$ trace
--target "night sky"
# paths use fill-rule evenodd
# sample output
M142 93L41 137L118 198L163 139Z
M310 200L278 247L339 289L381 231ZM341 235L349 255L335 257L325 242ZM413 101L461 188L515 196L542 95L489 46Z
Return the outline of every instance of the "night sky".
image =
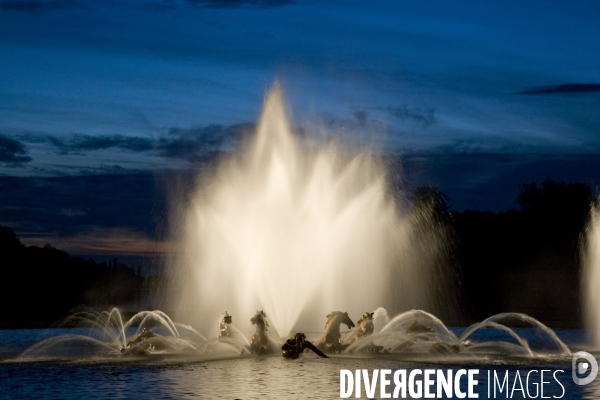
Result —
M425 184L439 187L449 198L453 210L474 209L500 211L513 207L520 184L550 179L599 185L600 173L600 1L461 1L335 2L259 0L158 1L0 0L0 225L10 225L27 244L49 243L77 254L145 254L165 251L165 194L172 175L188 174L219 153L232 151L257 120L265 92L276 79L281 82L295 128L322 131L401 159L400 166L406 190Z

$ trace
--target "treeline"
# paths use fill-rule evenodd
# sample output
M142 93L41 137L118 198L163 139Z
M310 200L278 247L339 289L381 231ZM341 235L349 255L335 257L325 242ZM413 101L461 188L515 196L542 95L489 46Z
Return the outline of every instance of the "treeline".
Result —
M580 327L582 321L580 304L582 271L581 250L591 205L595 200L590 186L578 183L569 184L547 180L540 185L532 184L522 185L520 193L515 202L515 209L497 213L482 211L452 212L446 197L434 188L422 186L415 194L417 208L421 202L435 208L437 217L450 231L454 241L448 264L453 268L458 279L459 302L463 319L469 321L479 321L499 312L520 312L528 314L551 326L558 327Z
M0 328L36 327L47 326L62 318L74 308L82 305L103 308L113 305L123 305L139 299L144 281L139 270L135 271L133 267L118 262L116 258L106 263L98 263L92 260L85 260L79 257L71 257L65 252L48 245L41 247L23 245L13 230L5 226L0 226Z
M515 203L515 209L497 213L485 211L452 212L448 198L433 187L420 187L413 195L413 210L432 217L423 221L441 231L448 242L447 262L442 266L455 281L447 283L457 295L457 311L447 314L449 323L480 321L499 312L520 312L528 314L553 327L581 327L580 301L582 270L580 250L591 205L595 201L590 186L578 183L568 184L547 180L540 185L532 184L524 185ZM59 320L75 307L83 305L100 309L113 305L123 305L138 300L146 282L139 272L115 259L107 264L70 256L65 252L47 245L43 248L23 245L10 228L0 226L0 327L45 326ZM451 314L458 315L458 321L451 321Z

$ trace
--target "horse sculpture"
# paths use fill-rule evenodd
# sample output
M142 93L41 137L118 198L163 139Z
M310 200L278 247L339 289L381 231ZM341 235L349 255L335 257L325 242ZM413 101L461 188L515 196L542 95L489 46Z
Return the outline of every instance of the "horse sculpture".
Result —
M366 312L356 324L356 328L348 338L344 341L343 345L343 349L344 349L356 341L362 338L372 334L374 330L374 321L373 317L374 313Z
M352 333L344 342L342 345L342 350L346 350L350 345L361 339L365 338L373 333L374 329L374 313L370 312L366 312L357 323L357 327ZM383 353L388 354L387 350L382 346L371 343L369 345L362 347L362 351L369 353Z
M222 314L222 318L219 325L219 333L218 337L221 338L226 337L230 338L234 338L235 336L231 328L232 320L232 316L227 313L227 311L224 311L226 312Z
M148 355L153 352L170 351L174 350L171 346L167 345L163 340L160 340L161 336L156 334L149 328L143 328L141 333L133 339L128 341L125 347L121 348L119 352L131 355Z
M341 342L340 324L345 324L350 329L356 326L349 317L347 312L335 311L327 315L328 320L325 326L325 334L314 342L313 343L318 349L325 353L335 354L336 352L340 354L343 349Z
M257 310L256 314L250 319L251 323L256 326L256 330L250 341L250 345L251 353L260 355L274 352L274 347L271 342L267 334L267 332L269 325L266 319L266 315L263 310Z

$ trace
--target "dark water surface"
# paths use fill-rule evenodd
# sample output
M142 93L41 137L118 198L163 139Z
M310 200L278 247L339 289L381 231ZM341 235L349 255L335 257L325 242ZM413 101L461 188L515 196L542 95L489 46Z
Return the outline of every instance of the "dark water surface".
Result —
M116 356L101 360L64 361L59 360L19 362L11 361L28 346L43 338L58 334L57 330L0 331L0 369L0 398L67 398L120 398L153 399L161 398L254 399L274 398L325 399L340 398L340 370L368 369L370 376L375 369L405 370L422 369L479 369L477 391L479 398L488 398L488 371L495 371L503 379L505 371L509 371L508 382L511 390L518 370L524 386L529 370L551 370L544 377L544 397L561 396L565 399L589 399L600 398L600 378L586 386L576 386L571 379L571 357L558 357L543 359L479 360L449 359L405 361L396 356L358 357L335 356L328 359L322 359L310 354L298 360L286 360L279 356L239 357L231 359L203 360L196 358L158 355L135 359ZM570 345L583 337L579 331L558 331L559 335ZM540 381L540 373L531 373L529 384L530 395L534 395ZM525 398L520 390L512 392L512 398ZM507 398L506 389L501 395L498 391L495 398ZM551 376L557 370L556 376L564 389ZM466 379L462 379L461 386L466 392ZM377 386L375 397L380 398L380 390ZM362 398L366 398L364 386L362 386ZM392 393L393 382L387 392Z

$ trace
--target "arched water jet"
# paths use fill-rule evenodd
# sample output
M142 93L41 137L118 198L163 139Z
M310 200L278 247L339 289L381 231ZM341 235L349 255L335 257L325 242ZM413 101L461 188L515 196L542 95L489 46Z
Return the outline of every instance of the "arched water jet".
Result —
M505 325L501 323L504 320L516 320L522 323L526 323L532 327L541 330L550 340L553 343L558 347L562 354L566 355L570 355L571 353L570 349L558 337L554 331L536 319L528 315L520 313L501 313L490 317L480 323L482 326L488 323L493 323Z
M433 315L422 310L411 310L395 316L381 331L381 333L400 331L405 333L410 326L415 320L420 321L425 321L425 324L437 334L452 341L457 341L456 335L450 331L448 329L443 322Z
M534 355L526 341L522 339L519 335L510 328L492 321L486 321L488 320L475 324L468 328L461 336L458 341L458 345L464 344L467 339L476 331L480 329L489 328L497 329L507 333L519 343L519 344L530 356Z
M124 329L122 317L120 312L115 306L108 312L108 316L105 323L104 330L105 333L109 332L108 328L113 321L114 320L116 324L116 328L118 331L118 337L122 338L123 346L126 346L126 337Z
M178 327L191 332L198 336L200 338L205 341L207 341L207 338L202 334L192 327L191 326L180 323L173 323L175 327Z
M110 342L120 346L124 346L126 342L126 336L120 311L114 307L108 311L98 312L94 310L80 311L68 316L58 323L58 327L70 327L74 326L81 327L86 327L90 329L90 337L93 330L97 329L101 332L103 341L108 337Z
M63 347L58 348L61 344L69 342L71 344L79 342L90 344L107 352L115 354L118 353L118 347L115 346L89 336L81 335L59 335L61 336L52 337L35 344L23 352L19 357L23 359L44 356L48 356L49 351L53 349L57 349L56 355L61 357L70 356L77 356L81 357L86 355L79 347L76 354L69 354L69 352L65 352Z
M153 320L160 323L163 326L168 329L172 336L178 337L179 333L176 328L172 320L164 313L160 311L143 311L136 314L123 326L123 330L127 328L141 320L136 331L136 335L140 330L149 320Z
M244 342L249 348L250 344L248 340L244 334L233 324L230 324L231 328L233 329L236 334L236 338L238 337L242 339L243 339Z

